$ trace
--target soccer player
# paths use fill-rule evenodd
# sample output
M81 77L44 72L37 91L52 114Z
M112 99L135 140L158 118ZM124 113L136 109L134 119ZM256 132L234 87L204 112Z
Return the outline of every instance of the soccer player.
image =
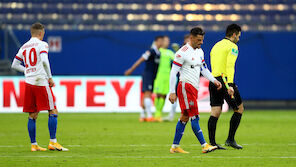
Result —
M142 122L146 121L149 122L153 122L154 120L153 116L152 115L151 108L153 103L152 100L152 94L154 81L156 76L160 59L160 54L159 49L162 45L163 40L163 36L156 36L154 40L152 47L143 54L132 66L132 67L125 71L125 75L130 75L139 65L145 61L146 65L143 73L142 74L142 91L144 94L143 102L143 106L144 110L140 113L140 117L139 121ZM147 115L147 117L146 118L145 111Z
M155 99L154 104L156 108L155 117L155 121L161 122L162 120L162 110L164 106L165 102L166 96L169 92L169 79L170 75L171 63L174 58L174 53L172 50L168 49L169 43L170 45L170 40L168 36L164 36L163 39L163 43L161 48L159 49L160 53L160 60L158 69L155 81L154 82L154 88L153 92L157 95Z
M242 146L237 144L234 138L238 127L240 123L241 117L244 109L241 97L238 89L234 81L235 65L238 55L238 48L237 43L239 40L241 33L241 27L236 24L232 24L227 27L226 32L226 37L220 41L215 44L212 49L210 54L210 58L212 71L212 75L219 81L223 83L223 88L219 90L215 89L215 86L210 82L209 89L210 93L211 115L208 121L209 140L211 144L216 146L220 149L226 149L216 143L215 137L216 127L217 122L222 110L222 106L225 99L228 104L233 108L234 112L230 121L230 125L228 137L225 143L226 146L230 146L237 149L242 149ZM230 85L228 91L225 85L221 76L223 74L227 79L227 83Z
M174 116L176 111L177 103L173 103L175 104L172 104L172 109L170 111L169 116L164 118L163 120L166 121L172 121L174 120ZM190 34L186 34L184 37L183 45L182 46L186 45L189 41L190 39ZM175 44L174 47L172 43L172 47L176 53L179 49L180 48L178 44ZM176 87L175 89L177 90L177 88L179 81L179 76L180 76L178 72L177 76ZM176 94L178 97L177 91Z
M222 84L213 77L210 72L207 68L204 58L204 53L200 46L204 43L203 42L205 32L199 27L193 27L190 32L190 38L189 43L180 48L178 52L175 54L175 58L173 64L170 75L170 92L169 99L173 104L177 98L175 91L176 76L179 71L180 73L180 81L177 89L179 102L181 110L181 115L180 119L177 124L173 144L170 150L171 153L189 153L182 149L179 145L181 139L183 135L185 127L191 117L191 123L192 129L197 138L202 146L202 152L205 153L210 152L218 148L207 144L205 140L201 129L199 123L199 114L198 110L197 99L199 84L199 78L201 74L209 80L219 89L222 87Z
M58 143L56 138L57 122L58 112L56 108L55 102L55 98L52 91L51 87L53 87L55 83L53 81L49 62L48 57L48 45L46 42L42 41L45 33L44 26L40 23L36 23L31 26L31 39L22 46L15 57L12 64L12 68L16 70L25 74L25 92L23 112L29 113L28 124L27 123L29 135L31 142L31 151L46 151L46 148L43 148L38 145L36 139L36 122L38 115L39 111L48 110L49 114L48 125L50 137L50 141L48 146L48 150L68 151L68 149L63 147ZM25 66L21 64L23 62Z

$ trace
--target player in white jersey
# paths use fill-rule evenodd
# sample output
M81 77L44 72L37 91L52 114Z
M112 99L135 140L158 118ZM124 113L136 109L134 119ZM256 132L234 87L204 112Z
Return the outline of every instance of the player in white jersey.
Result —
M202 146L202 152L205 153L210 152L218 148L216 146L212 146L206 143L202 132L199 123L199 116L197 100L200 73L209 80L215 84L218 89L221 89L222 86L220 82L215 79L207 68L206 64L204 60L204 53L200 46L203 44L204 35L204 31L198 27L194 27L190 32L190 41L176 52L175 57L171 71L170 78L170 92L169 99L173 104L177 98L175 90L176 78L177 73L180 72L180 80L178 84L177 92L180 106L181 110L181 115L180 119L177 124L173 144L170 150L171 153L189 153L182 149L179 145L181 139L183 135L185 127L191 117L191 121L192 129L196 136Z
M47 149L53 150L64 151L68 151L68 149L63 147L58 143L56 138L57 122L57 116L58 112L56 108L54 95L51 89L54 85L53 81L49 62L48 57L48 45L46 42L42 41L45 33L44 26L40 23L36 23L31 26L31 39L22 46L19 50L12 64L12 68L20 72L24 72L25 76L25 94L23 112L29 112L28 126L28 130L31 141L31 151L46 151L46 149L39 146L36 141L36 120L38 116L39 111L48 110L49 114L48 125L50 136L50 142ZM25 66L21 64L23 62Z

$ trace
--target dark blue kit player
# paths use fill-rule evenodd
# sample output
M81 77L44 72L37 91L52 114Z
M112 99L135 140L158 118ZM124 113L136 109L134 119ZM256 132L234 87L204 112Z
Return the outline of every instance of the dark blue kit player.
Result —
M143 54L132 66L132 67L125 71L125 75L130 75L142 62L146 62L145 68L142 74L142 91L144 94L143 103L142 101L143 106L143 110L140 115L140 122L145 122L143 121L152 122L154 121L151 110L152 104L152 96L154 80L156 76L158 68L160 58L160 54L159 49L162 45L163 41L163 36L156 36L154 40L152 47ZM145 114L145 112L147 114L147 118Z

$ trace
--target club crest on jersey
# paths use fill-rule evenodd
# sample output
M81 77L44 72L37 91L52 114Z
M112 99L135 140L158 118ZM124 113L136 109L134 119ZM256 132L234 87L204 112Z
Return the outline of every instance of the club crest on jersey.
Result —
M192 58L192 62L194 59L195 58Z
M190 106L194 106L194 102L192 101L189 102Z

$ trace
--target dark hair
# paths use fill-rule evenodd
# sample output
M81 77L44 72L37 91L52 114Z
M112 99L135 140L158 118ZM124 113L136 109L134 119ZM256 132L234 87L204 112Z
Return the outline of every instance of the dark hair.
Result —
M239 34L237 33L241 32L241 27L239 25L235 24L231 24L227 26L226 33L226 37L230 37L234 34L232 33Z
M195 27L191 29L190 34L191 35L195 36L199 35L203 35L201 36L205 35L205 33L202 28L198 27Z
M156 36L154 39L154 41L156 41L165 37L162 35L158 35L160 36Z
M37 31L35 30L43 30L44 29L44 25L38 22L37 22L32 25L30 31L31 29L31 34L33 34Z

